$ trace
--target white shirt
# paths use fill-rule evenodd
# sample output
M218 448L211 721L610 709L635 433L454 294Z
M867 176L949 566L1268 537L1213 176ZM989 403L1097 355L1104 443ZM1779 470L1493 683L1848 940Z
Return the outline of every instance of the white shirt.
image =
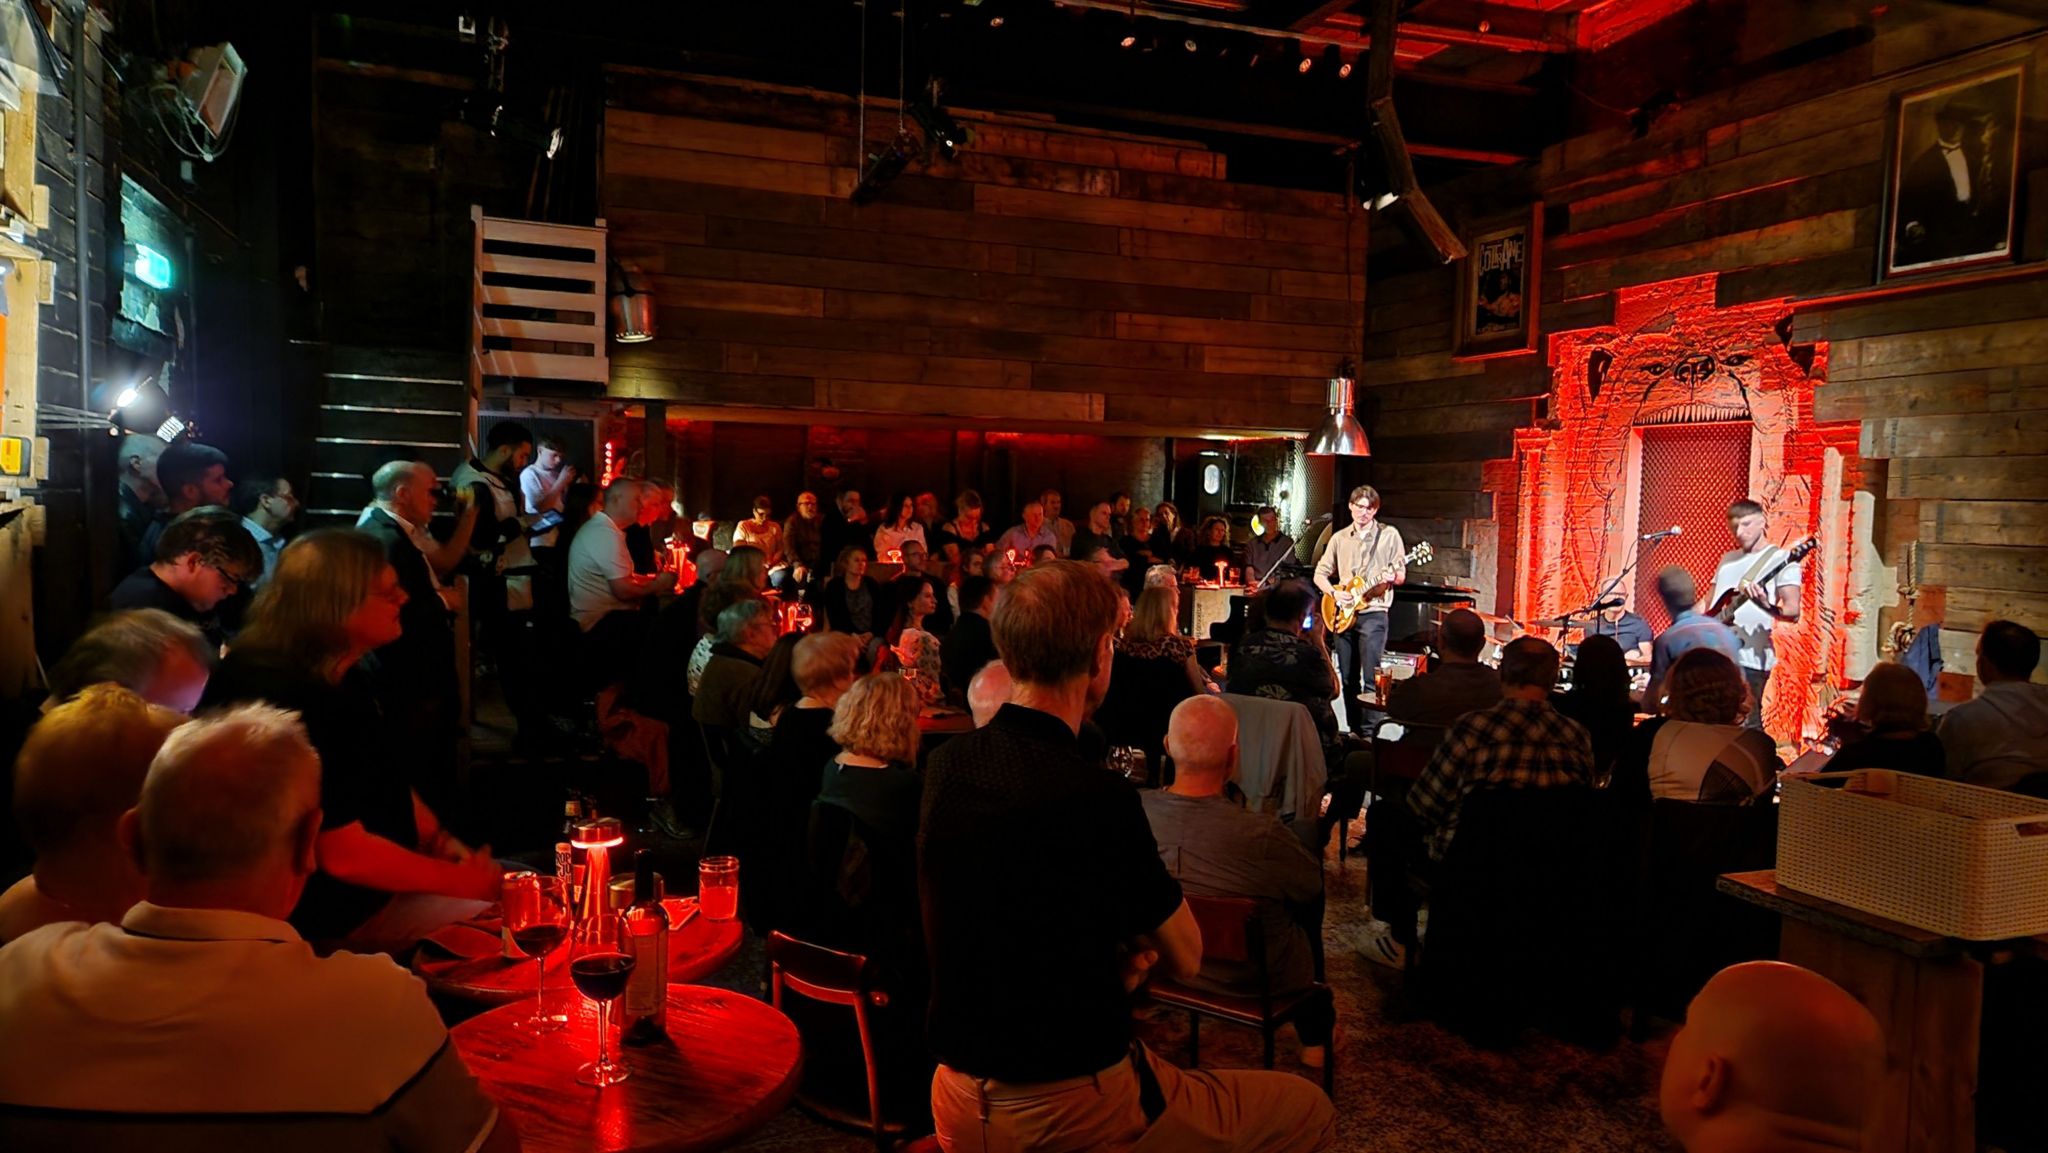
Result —
M1753 602L1745 602L1735 613L1733 624L1740 648L1738 663L1742 668L1768 672L1775 667L1776 661L1771 632L1777 618ZM1781 560L1786 553L1775 546L1766 545L1756 553L1732 551L1724 556L1717 570L1713 589L1707 600L1708 605L1716 604L1725 592L1736 587L1755 569L1758 577ZM1776 590L1787 587L1798 588L1802 582L1800 564L1794 563L1787 566L1771 579L1770 590L1775 597ZM1759 559L1768 554L1769 558L1759 565Z
M1965 204L1970 203L1972 192L1972 184L1965 153L1961 145L1951 147L1944 146L1941 150L1954 186L1957 202Z
M474 1147L495 1127L496 1113L464 1068L421 982L386 957L342 952L322 959L287 923L242 911L169 908L142 902L115 924L59 923L31 932L0 951L0 1105L80 1111L62 1122L79 1147L99 1147L110 1126L127 1134L120 1147L153 1148L151 1113L170 1126L212 1125L243 1136L229 1147L260 1148L281 1121L308 1129L304 1146L460 1150ZM24 1148L32 1139L52 1137L48 1123L0 1112L0 1147Z
M398 525L407 537L424 556L429 558L427 569L436 589L446 587L431 561L432 554L439 549L439 544L424 527L415 525L381 502L377 502L365 507L358 517L356 527L360 528L369 523L374 513L381 511Z
M907 528L899 529L892 524L882 526L875 531L873 543L878 557L886 557L891 550L897 551L900 558L900 551L904 542L908 540L915 540L922 545L928 545L923 525L913 521Z
M587 632L607 613L633 607L631 603L620 599L612 592L611 581L632 576L634 571L623 528L602 511L580 527L570 546L567 580L571 612L580 629Z
M525 467L520 473L520 484L524 510L528 514L538 514L553 508L560 508L562 504L561 494L545 500L547 489L557 482L562 474L562 469L550 474L536 462ZM569 467L565 461L563 471Z
M2048 685L2003 680L1984 686L1975 699L1955 706L1942 716L1938 731L1947 759L1946 774L1952 779L1991 788L2009 789L2028 776L2048 771Z

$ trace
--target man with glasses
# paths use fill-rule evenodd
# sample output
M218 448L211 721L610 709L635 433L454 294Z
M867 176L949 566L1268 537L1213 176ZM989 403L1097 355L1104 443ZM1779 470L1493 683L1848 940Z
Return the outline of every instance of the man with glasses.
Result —
M282 531L294 520L300 505L289 481L281 477L259 474L248 478L233 490L234 509L241 514L243 527L248 530L262 552L263 562L262 572L251 582L251 587L259 587L274 571L277 558L287 542Z
M1314 583L1323 593L1336 595L1341 607L1356 608L1357 615L1352 628L1329 637L1338 659L1341 694L1347 720L1354 722L1358 719L1358 700L1364 685L1371 682L1385 648L1394 587L1406 582L1405 548L1399 531L1376 520L1382 499L1372 486L1362 485L1352 490L1348 503L1352 523L1333 534L1314 572ZM1339 587L1362 575L1363 587L1355 592L1339 593Z
M796 587L801 588L813 582L820 571L823 543L822 539L823 525L818 497L812 492L806 491L799 494L796 503L796 513L783 524L783 543L791 565L790 580Z
M114 610L156 608L197 625L216 648L226 643L228 632L217 609L263 572L263 557L256 542L237 515L225 507L205 506L180 514L167 525L156 541L154 560L126 577L110 594L108 605Z

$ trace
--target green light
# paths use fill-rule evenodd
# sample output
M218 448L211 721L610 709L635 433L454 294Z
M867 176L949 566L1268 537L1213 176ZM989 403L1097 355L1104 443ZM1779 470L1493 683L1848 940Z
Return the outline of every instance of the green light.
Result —
M169 290L173 281L173 268L169 258L145 244L136 244L131 270L137 278L150 287L160 290Z

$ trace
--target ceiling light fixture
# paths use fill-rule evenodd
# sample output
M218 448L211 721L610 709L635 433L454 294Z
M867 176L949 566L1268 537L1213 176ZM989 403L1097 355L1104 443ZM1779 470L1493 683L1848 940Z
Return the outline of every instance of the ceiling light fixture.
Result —
M1338 78L1348 78L1351 74L1353 70L1353 65L1349 62L1344 62L1339 67L1337 71Z
M1308 73L1311 69L1313 65L1313 58L1305 56L1298 62L1297 71L1304 74Z
M1125 35L1120 42L1120 47L1127 49L1134 47L1137 42L1137 38L1133 35Z
M1198 51L1198 44L1196 40L1189 38L1183 41L1183 46L1186 51L1192 53Z
M1353 415L1355 402L1355 368L1348 359L1338 368L1338 375L1329 380L1328 414L1307 436L1303 451L1309 455L1330 456L1371 456L1368 438L1363 428Z

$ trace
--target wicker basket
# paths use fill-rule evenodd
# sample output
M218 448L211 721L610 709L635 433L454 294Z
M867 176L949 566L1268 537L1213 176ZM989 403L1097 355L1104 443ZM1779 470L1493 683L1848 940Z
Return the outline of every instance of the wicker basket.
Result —
M2048 932L2048 801L1930 777L1874 769L1783 779L1776 880L1782 886L1944 935L1973 940L2000 940Z

